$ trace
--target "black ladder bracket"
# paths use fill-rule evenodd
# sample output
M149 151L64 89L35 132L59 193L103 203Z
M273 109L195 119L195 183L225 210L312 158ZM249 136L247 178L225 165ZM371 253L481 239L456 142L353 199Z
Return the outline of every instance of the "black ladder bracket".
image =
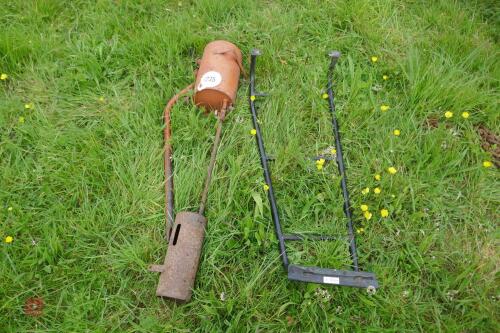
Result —
M288 266L288 279L298 281L314 283L325 284L363 288L378 288L378 281L377 281L374 273L358 271L349 271L333 269L315 267L301 266L292 264Z

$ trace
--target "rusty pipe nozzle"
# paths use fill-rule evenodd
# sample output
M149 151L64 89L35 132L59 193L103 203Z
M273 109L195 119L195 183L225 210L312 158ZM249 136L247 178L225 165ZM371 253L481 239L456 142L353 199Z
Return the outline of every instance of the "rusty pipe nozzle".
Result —
M181 302L188 302L191 298L200 258L207 220L203 215L192 212L179 212L176 216L172 234L171 235L164 263L162 266L156 266L152 269L161 273L156 293L157 296L166 297Z

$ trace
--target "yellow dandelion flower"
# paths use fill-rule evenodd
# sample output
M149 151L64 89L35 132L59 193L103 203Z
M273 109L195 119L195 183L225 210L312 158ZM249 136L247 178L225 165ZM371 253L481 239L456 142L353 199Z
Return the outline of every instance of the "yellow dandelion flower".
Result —
M378 61L378 57L376 56L371 56L371 59L372 63L376 63Z
M256 129L251 129L250 132L251 135L254 136L255 136L257 132Z
M364 204L363 203L360 207L363 212L368 211L368 207L369 209L368 205Z
M395 174L397 173L397 169L394 167L390 167L386 170L391 174Z
M379 174L375 174L377 175L374 175L375 180L380 181L381 179L381 175Z
M469 118L470 116L469 112L462 112L462 117L465 119Z
M12 243L13 241L13 237L11 236L7 236L7 238L6 236L4 240L5 242L6 243Z
M377 194L377 195L381 193L381 189L379 187L375 187L377 188L374 188L374 193Z
M330 152L332 155L336 155L337 152L336 149L331 149Z
M389 76L387 75L383 75L382 79L383 77L383 80L388 80L389 78Z
M390 108L390 106L386 105L381 105L380 108L381 111L384 112L388 111Z
M264 191L268 191L269 189L269 188L268 184L264 184L263 187Z
M33 105L34 107L33 103L29 102L31 103L26 103L24 106L25 109L33 109Z
M383 217L384 218L389 216L389 211L386 209L382 209L380 212L381 217Z
M360 228L356 229L356 232L359 234L364 233L364 228Z
M316 160L316 164L320 165L324 165L326 161L324 158L319 158L321 159Z
M394 135L396 136L400 136L401 133L399 129L395 129L393 132Z
M18 120L19 123L22 124L25 122L25 118L22 116L20 116Z
M256 97L257 96L253 95L251 97L250 95L250 100L253 101L255 101Z
M3 72L0 76L0 80L4 81L8 79L8 75L4 73Z
M323 165L321 164L317 164L316 166L318 170L322 170L323 169Z
M370 189L371 188L367 187L365 188L360 192L364 195L367 195L370 191Z
M490 161L485 161L482 163L483 167L488 168L492 167L493 165L494 164Z
M329 97L327 93L323 93L322 96L323 99L327 99Z
M363 214L366 220L370 220L372 217L373 216L372 213L368 212L370 211L365 211Z
M453 112L449 111L446 111L444 115L445 115L446 119L447 117L448 119L453 117Z

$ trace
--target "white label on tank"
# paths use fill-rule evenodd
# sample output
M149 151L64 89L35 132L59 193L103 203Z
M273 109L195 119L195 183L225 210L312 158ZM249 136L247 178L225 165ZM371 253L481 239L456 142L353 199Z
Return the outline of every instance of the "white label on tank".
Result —
M201 77L197 90L200 91L204 89L218 86L221 82L222 78L220 73L215 71L210 71L208 72L207 72Z
M340 282L340 281L339 277L335 277L325 276L323 278L323 283L330 284L339 284Z

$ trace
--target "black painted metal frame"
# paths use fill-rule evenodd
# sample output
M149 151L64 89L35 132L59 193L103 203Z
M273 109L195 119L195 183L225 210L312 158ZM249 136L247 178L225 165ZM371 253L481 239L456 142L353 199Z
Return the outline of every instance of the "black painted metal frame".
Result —
M288 279L298 281L346 286L371 289L372 291L379 286L374 273L359 271L357 251L349 195L341 141L338 121L337 121L333 88L333 71L340 56L340 52L334 51L329 53L331 60L328 72L328 82L327 89L329 108L332 118L333 134L335 138L336 156L338 168L341 178L341 186L344 199L344 212L348 221L347 226L350 255L352 262L352 271L315 267L310 267L290 264L286 249L286 241L301 241L305 239L312 240L326 241L343 238L328 235L290 234L283 234L274 189L272 184L271 175L268 163L271 159L266 153L259 122L257 109L255 103L256 97L266 95L255 91L255 70L257 57L261 54L259 50L255 49L251 51L249 96L248 97L253 126L256 131L256 141L264 174L264 178L268 188L267 194L270 205L272 218L276 235L278 239L279 249L283 265L288 273Z

